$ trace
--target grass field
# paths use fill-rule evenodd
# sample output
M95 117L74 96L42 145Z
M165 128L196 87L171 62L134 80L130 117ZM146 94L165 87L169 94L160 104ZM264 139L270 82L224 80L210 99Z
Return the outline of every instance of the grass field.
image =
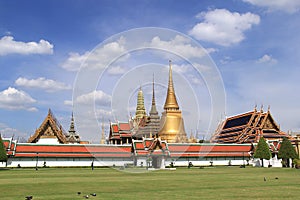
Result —
M300 199L300 170L293 169L273 168L258 168L218 167L216 168L206 168L202 169L196 168L179 168L175 171L171 171L163 170L144 173L130 173L108 168L95 168L93 171L88 168L43 168L36 171L33 169L20 169L0 170L0 186L1 190L0 195L0 200L12 200L25 199L25 196L32 195L34 200L42 199L45 200L69 200L84 199L83 195L93 193L97 193L96 197L91 197L88 199L196 199ZM79 191L83 194L77 195Z

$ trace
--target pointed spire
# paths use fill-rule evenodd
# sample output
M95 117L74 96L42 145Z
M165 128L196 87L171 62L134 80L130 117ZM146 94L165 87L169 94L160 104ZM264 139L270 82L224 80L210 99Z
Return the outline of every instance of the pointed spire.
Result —
M101 139L100 144L105 144L105 131L104 128L105 130L104 124L104 120L102 117L102 128Z
M170 59L169 61L169 79L168 86L167 95L164 107L165 110L179 110L179 107L177 102L175 93L173 84L172 73L172 64Z
M73 112L72 111L71 121L69 130L69 134L75 134L76 133L75 129L74 120Z
M137 101L136 114L136 118L139 119L144 118L142 117L146 116L146 112L144 104L144 97L141 86L140 85L140 89L138 93Z
M154 73L153 75L153 83L151 84L153 84L152 88L153 86L152 90L153 88L152 95L152 103L150 113L150 115L154 114L158 114L156 107L155 96L154 80Z

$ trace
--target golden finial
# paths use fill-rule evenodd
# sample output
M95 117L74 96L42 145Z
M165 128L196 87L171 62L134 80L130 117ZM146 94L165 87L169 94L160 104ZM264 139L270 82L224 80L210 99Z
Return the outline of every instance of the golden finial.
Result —
M179 110L179 107L177 102L175 93L173 84L172 73L172 69L171 60L169 60L169 77L168 86L167 95L164 107L165 110L170 110L168 109L175 110Z
M260 110L262 114L263 112L263 104L261 104L261 109Z

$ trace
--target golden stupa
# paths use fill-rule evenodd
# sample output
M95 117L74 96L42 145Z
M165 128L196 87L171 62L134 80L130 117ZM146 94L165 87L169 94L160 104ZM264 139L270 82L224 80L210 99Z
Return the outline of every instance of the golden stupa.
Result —
M169 78L167 94L165 103L164 108L165 111L162 114L161 120L160 123L160 130L158 134L158 135L162 140L166 140L169 143L180 143L187 142L187 135L185 131L183 118L177 102L173 84L172 75L172 68L171 61L169 61Z

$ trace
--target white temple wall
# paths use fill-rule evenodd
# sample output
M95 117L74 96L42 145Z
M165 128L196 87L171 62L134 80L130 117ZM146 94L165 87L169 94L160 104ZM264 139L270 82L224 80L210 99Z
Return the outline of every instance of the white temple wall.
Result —
M32 158L9 158L7 163L7 167L18 167L19 164L22 167L36 167L37 164L39 168L40 167L44 167L44 161L47 167L90 167L92 163L96 167L108 167L129 165L133 165L134 163L133 159L129 158L95 158L93 162L93 158L38 158L38 162L36 157ZM171 158L166 158L162 164L167 167L171 166L172 161L174 167L187 167L190 161L193 166L197 167L206 166L220 166L239 165L248 164L253 166L260 167L261 163L260 159L249 160L249 161L241 159L229 160L231 159L226 158L214 160L206 159L202 160L187 158L181 158L177 159ZM264 160L264 167L268 167L269 163L273 167L282 167L281 159L274 158L270 160ZM147 163L147 157L137 157L136 166L141 167L141 166L146 167ZM5 162L0 162L0 167L5 167ZM160 167L163 168L163 166Z
M36 158L9 158L9 159L7 163L7 167L18 167L19 164L21 168L22 167L36 167L36 165L39 167L43 167L45 162L46 167L89 167L92 165L92 161L94 166L94 167L105 166L111 167L116 166L123 166L127 164L133 164L133 162L131 159L117 158L106 158L108 159L103 158L99 159L95 158L94 160L91 158L40 158L39 157L38 162ZM0 164L1 166L1 161Z

